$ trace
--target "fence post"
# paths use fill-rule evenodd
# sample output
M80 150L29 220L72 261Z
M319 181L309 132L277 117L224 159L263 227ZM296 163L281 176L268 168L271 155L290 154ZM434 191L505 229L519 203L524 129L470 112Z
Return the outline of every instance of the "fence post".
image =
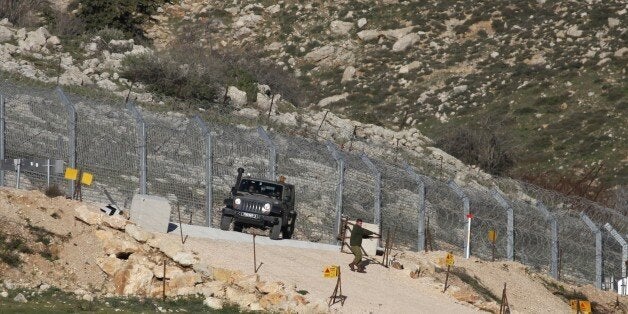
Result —
M0 94L0 160L4 160L5 158L6 128L5 105L5 101L4 96ZM5 175L4 170L0 170L0 186L4 186L5 180Z
M74 106L66 96L60 87L56 87L56 91L60 99L65 106L68 113L68 159L68 166L72 168L77 168L77 154L76 150L77 142L77 136L76 132L77 124L77 120L76 111ZM69 188L69 195L74 195L75 189L75 185L73 180L71 180Z
M276 174L277 162L276 163L277 156L276 147L270 138L265 130L259 125L257 129L258 133L265 143L269 150L269 160L268 179L272 180L276 180L275 172Z
M551 257L550 272L552 276L556 279L558 279L558 247L559 243L558 238L558 224L557 220L549 211L541 201L537 201L536 208L545 216L547 221L550 222L551 228Z
M628 260L628 242L614 229L610 223L606 223L604 226L607 230L612 236L622 247L622 261L621 270L622 278L624 278L628 275L627 273L626 264Z
M596 244L595 251L595 269L596 273L595 284L596 288L601 289L602 287L602 262L603 264L602 255L602 235L601 231L589 217L583 212L581 212L580 215L581 218L584 222L591 230L595 235L595 240Z
M491 188L491 194L494 198L507 212L507 259L513 262L514 258L514 210L510 204L496 188Z
M141 113L137 109L133 102L129 101L126 104L127 109L131 112L134 117L136 121L136 125L138 145L139 171L139 194L147 194L147 157L146 134L146 124L142 117Z
M344 183L345 159L343 155L337 149L335 145L331 141L327 140L326 145L328 149L337 163L338 179L337 187L336 192L335 215L335 231L337 235L340 235L341 230L342 218L342 211L343 197Z
M212 227L211 226L213 211L213 174L212 170L213 162L212 137L211 133L209 129L203 120L196 114L195 119L205 138L206 146L207 149L205 153L206 156L205 161L205 170L206 184L205 195L206 217L206 222L205 222L208 227Z
M364 152L361 156L362 160L372 172L374 179L375 183L374 192L374 222L379 228L381 233L381 191L381 173Z
M425 184L420 176L412 169L410 165L404 162L404 167L409 176L415 180L417 184L419 194L418 215L418 243L417 248L418 252L425 251L425 234L426 212L426 205L425 201L426 189Z
M460 197L463 202L463 210L462 223L467 225L468 230L470 230L470 225L469 227L470 220L466 218L470 212L470 202L468 196L464 192L453 180L448 180L448 186ZM463 241L464 243L463 247L464 247L466 258L469 258L470 254L470 245L467 241Z

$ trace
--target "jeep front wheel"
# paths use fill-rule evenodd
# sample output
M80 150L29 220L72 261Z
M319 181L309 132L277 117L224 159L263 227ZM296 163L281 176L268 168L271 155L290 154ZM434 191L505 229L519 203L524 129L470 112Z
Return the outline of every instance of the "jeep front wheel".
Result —
M230 226L233 219L232 217L224 215L222 215L220 225L220 229L226 231L230 229Z
M280 217L279 220L274 226L273 224L270 234L270 239L275 240L279 240L280 238L281 231L282 227L282 220Z

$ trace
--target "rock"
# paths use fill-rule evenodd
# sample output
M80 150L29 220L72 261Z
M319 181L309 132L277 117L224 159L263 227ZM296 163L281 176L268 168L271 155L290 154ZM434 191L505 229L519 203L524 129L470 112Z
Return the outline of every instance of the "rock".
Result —
M395 260L393 260L391 264L392 267L399 270L403 270L404 268L404 267L399 261Z
M228 88L227 95L231 100L231 101L235 107L240 108L247 104L247 96L246 92L239 90L237 87L233 86L229 86Z
M132 39L126 40L122 39L124 40L112 40L108 43L108 47L109 51L118 53L120 52L124 52L133 50L134 46L134 40Z
M20 303L27 303L28 301L22 293L18 293L13 299L13 301Z
M326 59L330 58L334 54L336 50L334 46L330 45L326 45L324 46L315 48L303 57L305 61L316 63L322 62L325 58Z
M366 42L371 41L376 39L380 37L381 32L376 30L364 30L357 33L358 38Z
M628 56L628 47L623 47L619 49L613 54L614 57L619 58L625 58L623 57Z
M173 265L171 265L167 263L165 273L166 279L170 279L174 277L184 273L182 269L177 266ZM164 273L163 262L159 263L161 264L155 264L152 269L153 273L156 278L161 279L164 277Z
M114 274L113 278L113 282L115 289L115 293L119 295L147 295L150 290L153 273L147 266L139 264L131 264Z
M73 67L67 69L59 78L59 85L89 85L93 84L92 80L78 68L73 66Z
M458 94L467 91L468 87L467 85L458 85L460 86L455 86L453 89L453 93L456 94Z
M259 302L255 302L248 305L249 310L256 312L264 310L263 309Z
M400 38L393 44L392 51L397 52L403 51L414 44L419 40L419 35L415 33L411 33L404 36Z
M192 269L197 273L204 277L211 278L213 278L213 267L207 264L203 263L196 263L192 265Z
M171 279L167 281L167 285L171 291L181 291L182 289L194 287L197 283L202 283L201 275L197 274L192 271L184 272L174 274Z
M94 232L95 236L101 240L103 248L105 254L109 255L113 254L117 256L127 256L133 253L140 251L140 247L136 243L116 237L111 231L107 230L95 230Z
M409 71L413 70L421 66L421 62L417 61L414 61L409 64L401 66L399 70L399 72L400 74L409 73Z
M272 121L284 125L296 127L298 124L297 117L295 113L283 113L285 114L281 114L270 117Z
M158 249L169 257L172 258L179 252L183 250L183 247L180 241L173 241L166 239L161 238L163 239L159 239L157 243L154 243Z
M565 33L566 35L572 37L577 37L575 38L582 36L583 32L582 30L579 30L577 25L575 25L568 28Z
M349 95L349 93L345 93L338 95L330 96L322 99L318 102L317 106L320 107L324 107L332 103L342 100L346 99Z
M381 34L390 39L396 40L400 39L405 36L412 32L413 28L412 26L408 27L407 27L399 29L388 30L381 32Z
M10 22L9 22L8 18L4 18L0 20L0 26L11 27L14 25Z
M285 287L283 283L281 282L269 282L271 283L261 281L256 285L257 290L261 292L266 294L277 293L283 291Z
M93 295L89 293L87 293L82 296L82 300L90 302L92 302L94 299Z
M361 18L357 21L357 25L359 29L360 28L364 27L367 23L367 19L365 18Z
M3 43L12 40L13 36L13 31L10 29L4 26L1 26L0 24L0 43Z
M234 24L235 27L240 28L245 27L249 28L253 28L259 23L263 20L262 16L254 14L250 14L248 15L240 16Z
M613 28L620 25L621 23L619 19L610 17L608 19L608 24L609 28Z
M274 293L270 293L266 294L260 298L259 303L261 307L265 309L269 309L275 307L280 304L286 302L287 298L284 294L276 292L272 292Z
M223 307L223 301L220 299L212 297L207 297L202 303L212 309L219 310L221 310Z
M125 225L130 222L126 219L121 215L104 215L103 218L103 224L117 230L125 230Z
M351 81L356 72L356 68L352 66L347 66L349 67L346 67L343 73L342 80L341 78L341 83L348 82L346 81Z
M46 44L52 46L56 46L61 44L61 43L60 39L56 36L51 36L46 40Z
M193 255L192 253L183 251L179 251L181 252L178 252L173 256L171 258L180 265L185 267L190 266L198 262L198 258Z
M260 115L260 112L257 110L253 108L243 108L233 113L235 114L235 115L251 119L255 119L256 118Z
M213 276L214 280L215 280L231 284L232 283L239 278L243 277L242 273L238 271L234 271L222 268L214 267L213 270Z
M7 291L4 291L0 292L0 297L6 298L9 295Z
M259 276L256 274L252 274L254 275L249 275L240 277L235 280L234 279L234 284L239 287L243 290L247 292L255 292L257 286L259 282Z
M211 282L206 282L199 286L198 287L197 292L207 297L211 297L224 298L225 296L225 291L226 285L224 282L218 281L209 281Z
M108 256L110 257L102 258L98 258L96 262L96 263L100 268L105 273L110 276L114 276L114 274L125 267L125 261L117 258L114 256Z
M144 243L150 239L151 239L155 236L151 233L146 231L134 224L126 224L124 228L125 232L132 237L132 238L141 243Z
M39 290L42 291L48 291L46 290L50 289L50 285L46 284L42 284L39 286Z
M269 96L264 92L258 92L257 95L257 101L256 99L257 106L260 110L264 112L268 112L271 107L271 103L272 105L272 109L271 114L275 113L277 109L277 105L281 99L281 95L277 94Z
M258 300L255 294L246 292L236 289L232 287L227 287L225 290L226 297L229 301L237 304L242 307L247 307L251 304L257 302Z
M353 27L353 23L336 20L330 23L330 29L332 33L340 35L347 35L349 32Z
M89 207L85 203L75 208L75 217L80 220L90 225L98 225L102 222L103 216L100 212L95 210L93 207Z
M38 52L46 45L46 40L50 35L48 31L45 28L41 27L36 30L26 33L26 37L22 40L18 40L18 45L21 49L25 51Z

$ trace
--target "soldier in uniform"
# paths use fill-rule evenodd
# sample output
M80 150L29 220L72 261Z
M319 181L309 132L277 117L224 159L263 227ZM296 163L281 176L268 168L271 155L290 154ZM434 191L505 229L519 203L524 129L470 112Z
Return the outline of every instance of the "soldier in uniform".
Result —
M365 272L364 267L361 263L362 259L362 250L361 246L363 238L367 238L372 236L377 237L380 235L366 229L362 228L362 219L357 219L355 224L351 232L350 239L350 249L354 256L354 260L349 264L351 271L355 271L357 266L357 271L363 273Z

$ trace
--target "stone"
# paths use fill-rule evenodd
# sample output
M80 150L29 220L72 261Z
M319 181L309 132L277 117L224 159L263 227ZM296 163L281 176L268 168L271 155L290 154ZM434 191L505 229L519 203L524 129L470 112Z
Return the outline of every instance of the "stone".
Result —
M347 66L344 71L342 76L341 83L345 83L345 82L353 80L353 78L356 72L356 68L352 66Z
M376 39L380 37L381 32L376 30L364 30L357 33L358 38L366 42L371 41Z
M170 219L171 206L168 200L163 197L151 195L135 194L132 200L130 214L131 215L130 220L139 226L148 231L167 233Z
M418 34L414 33L410 33L400 38L393 44L392 51L397 52L403 51L417 42L420 38Z
M62 85L90 85L93 83L91 79L77 67L72 66L72 67L66 69L66 70L59 78L59 84Z
M225 296L225 291L226 285L224 282L218 281L212 281L208 282L205 282L201 285L197 286L197 292L207 297L211 297L209 296L220 298L224 298Z
M27 303L28 301L22 293L18 293L13 299L13 301L20 303Z
M276 292L272 293L270 293L266 294L260 298L259 303L263 309L269 309L275 307L280 304L286 302L287 298L284 294Z
M9 18L4 18L0 20L0 26L12 27L14 25L7 19Z
M133 50L134 46L134 40L132 39L126 40L122 39L124 40L111 40L108 44L108 49L113 52L122 52L129 51Z
M254 293L250 293L242 291L232 287L226 287L225 291L226 297L229 301L234 303L242 307L248 307L249 305L258 301L257 297Z
M295 113L284 113L277 115L271 116L271 120L274 122L284 125L291 126L295 127L298 126L298 122L297 117Z
M453 89L453 93L456 94L458 94L467 91L468 87L467 85L458 85L460 86L455 86Z
M412 32L413 28L412 26L408 27L407 27L399 29L388 30L381 32L381 34L390 39L396 40L400 39L405 36Z
M260 111L256 109L252 108L243 108L239 110L234 112L235 115L240 116L245 118L254 119L260 116Z
M189 252L180 251L173 255L172 258L173 260L180 265L185 267L190 266L197 263L198 262L198 258L196 258L193 254Z
M18 40L18 46L23 50L27 51L36 52L41 51L42 47L46 45L46 40L50 35L46 29L41 27L36 30L26 33L26 37L22 40Z
M128 222L127 218L126 220L122 215L104 215L103 218L103 224L117 230L125 230L125 227Z
M108 256L110 257L102 258L98 258L96 262L96 263L103 272L110 276L114 276L115 273L124 268L126 264L124 260L119 259L114 256Z
M367 19L365 18L361 18L357 21L357 25L359 29L360 28L364 27L367 23Z
M133 253L137 252L141 250L138 244L127 240L121 239L115 236L111 231L105 230L95 230L94 234L101 240L104 252L108 255L113 254L117 256L127 256Z
M138 242L143 243L144 243L155 236L151 233L146 231L134 224L126 224L124 228L125 232Z
M240 28L245 27L249 28L253 28L259 23L263 20L262 16L254 14L247 14L249 15L240 16L236 21L234 24L235 27Z
M623 57L628 56L628 47L623 47L619 49L613 54L614 57L619 58L625 58Z
M4 43L8 41L12 40L13 36L13 31L7 27L3 26L0 25L0 43Z
M206 297L206 299L202 303L212 309L217 310L221 310L223 307L223 301L220 299L212 297Z
M259 302L255 302L250 304L249 303L248 309L252 311L257 312L262 311L264 309L260 304Z
M0 292L0 297L6 298L9 295L7 291L4 291Z
M338 95L330 96L322 99L318 102L317 106L320 107L324 107L332 103L340 101L346 99L349 95L349 93L345 93Z
M615 18L609 17L607 21L608 23L609 28L613 28L619 26L621 23L619 19Z
M402 74L409 73L410 71L420 67L421 66L421 62L417 61L414 61L409 64L401 66L399 70L399 73Z
M326 45L324 46L315 48L303 57L305 61L316 63L322 62L324 60L329 58L335 54L336 50L334 46L330 45Z
M52 46L56 46L61 44L61 43L60 39L56 36L51 36L46 40L46 44Z
M336 20L330 23L330 29L332 33L339 35L347 35L353 27L353 23Z
M150 292L152 277L153 279L153 272L147 266L139 264L132 264L115 273L113 277L113 282L115 289L115 293L119 295L146 295Z
M266 294L277 293L282 291L285 289L285 285L281 282L267 282L262 281L258 282L256 287L258 291L259 291Z
M100 212L95 209L95 207L91 207L85 204L81 204L81 205L75 208L75 217L81 221L85 222L89 225L98 225L102 222L103 216Z
M98 81L97 80L96 84L99 88L112 91L116 91L119 89L117 84L108 79L103 79Z
M577 25L575 25L570 27L566 30L565 34L568 36L577 38L582 36L583 32L582 30L579 30Z
M231 100L232 103L235 107L240 108L246 105L247 103L247 96L246 92L239 90L237 87L233 86L229 86L227 91L227 95Z
M94 298L92 294L87 293L82 296L82 300L86 301L91 302L95 299Z
M192 265L192 269L197 273L204 277L211 278L213 278L213 267L205 263L196 263Z
M242 273L238 271L234 271L222 268L214 267L213 270L213 276L214 280L215 280L231 284L232 283L239 278L243 277Z
M248 275L240 277L235 280L234 279L234 284L239 287L243 290L249 292L255 292L258 284L259 282L259 277L256 273L252 275Z
M184 273L182 269L177 266L173 265L171 265L167 263L166 266L165 275L166 279L170 279L174 277ZM161 279L164 277L164 273L163 262L160 264L155 264L153 268L152 268L154 276L159 279Z
M171 291L179 291L184 288L194 287L198 283L202 282L201 276L197 274L192 271L184 272L174 274L171 279L167 281L167 285Z

